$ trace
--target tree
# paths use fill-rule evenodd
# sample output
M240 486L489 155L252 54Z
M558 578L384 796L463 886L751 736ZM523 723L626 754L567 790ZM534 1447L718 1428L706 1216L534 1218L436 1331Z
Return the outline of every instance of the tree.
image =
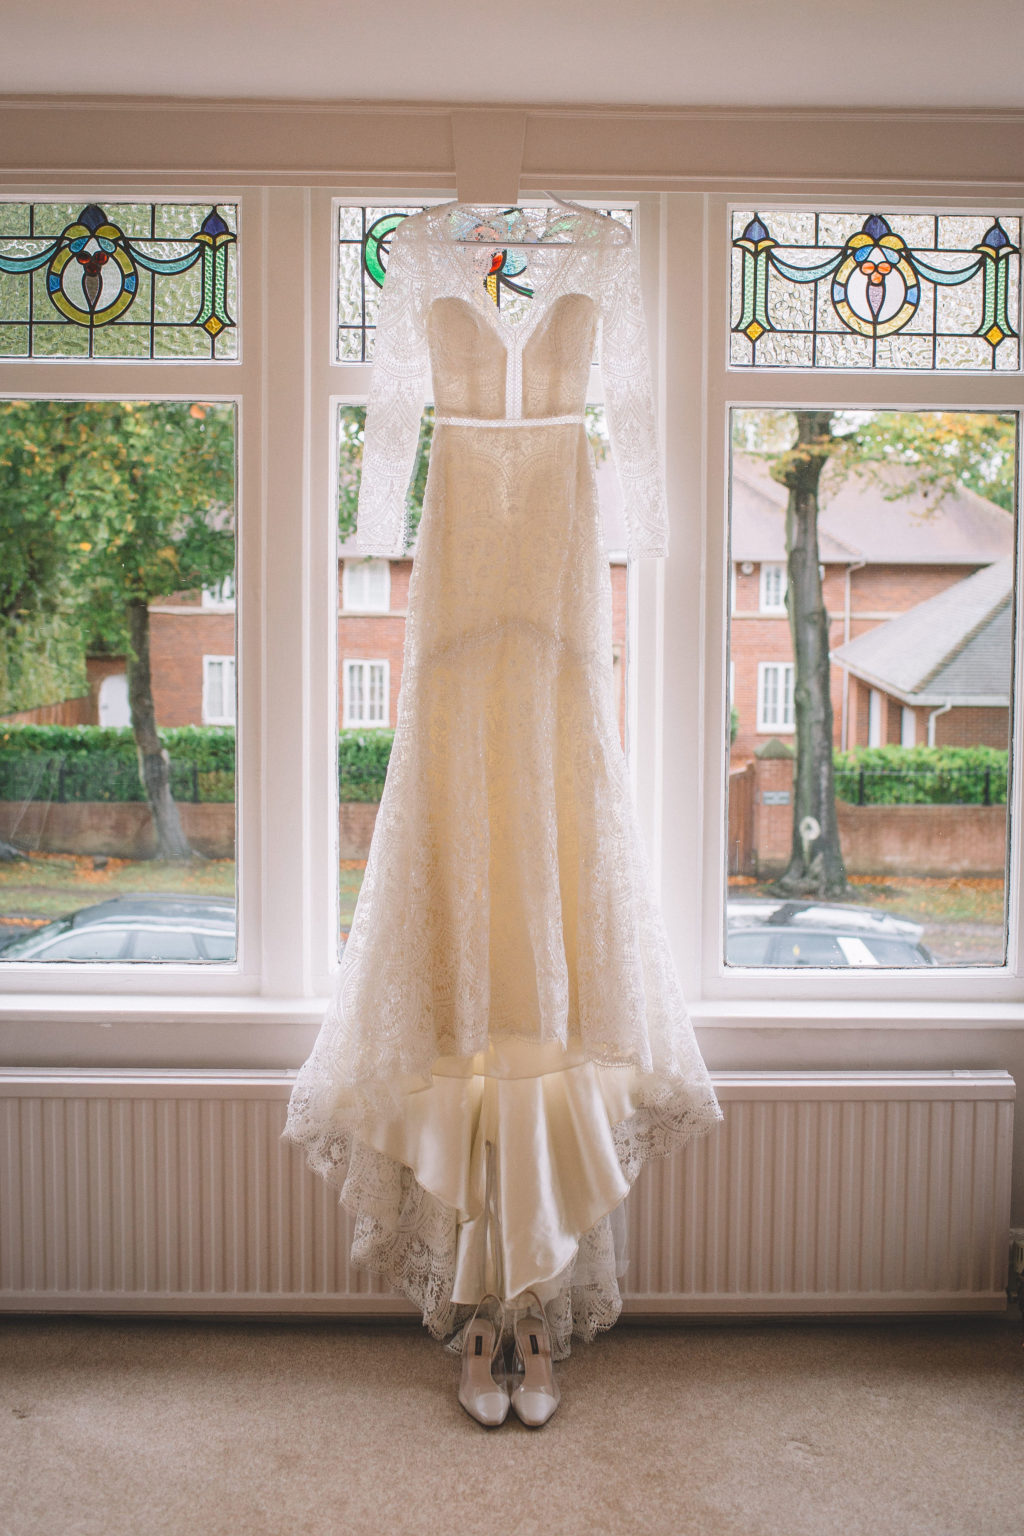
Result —
M796 413L796 442L775 459L770 473L787 488L786 535L788 585L786 598L795 664L794 700L796 757L793 799L792 841L789 864L777 883L784 893L833 897L844 894L847 888L835 806L829 622L823 599L817 531L820 481L825 464L835 449L831 411L800 411Z
M191 857L170 788L168 760L158 737L149 656L149 603L172 593L214 585L230 573L234 563L234 407L180 402L11 402L0 405L0 469L3 473L0 531L20 519L26 529L50 535L52 552L33 556L34 541L23 537L18 601L29 611L57 602L78 616L88 639L127 653L130 711L142 778L153 816L161 858Z

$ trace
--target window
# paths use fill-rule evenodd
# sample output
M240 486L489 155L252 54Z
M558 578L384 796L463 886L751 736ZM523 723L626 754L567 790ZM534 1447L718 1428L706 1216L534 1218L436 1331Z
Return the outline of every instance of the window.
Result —
M760 612L767 614L786 614L786 568L784 564L772 563L762 563L760 570Z
M237 205L163 202L74 202L70 201L0 202L0 354L10 358L198 359L225 360L237 357Z
M201 601L203 608L227 611L233 611L235 607L235 575L231 573L212 585L203 587Z
M227 909L233 949L235 882L235 614L199 603L202 588L226 592L235 563L237 406L230 401L138 397L140 379L154 380L151 357L128 378L120 362L98 363L95 354L76 367L75 376L96 391L98 372L118 385L117 392L65 399L39 395L0 398L0 699L0 840L15 853L0 862L0 968L71 959L157 961L136 946L114 952L95 924L118 914L117 902L143 903L148 922L184 901ZM84 929L58 946L48 924L71 913ZM22 365L38 387L49 375L41 361ZM163 389L178 370L163 361L159 366Z
M917 741L916 732L916 715L915 710L904 705L901 710L901 745L905 747L914 747Z
M1012 794L1017 513L1021 309L1019 209L836 212L785 207L725 209L721 255L730 275L713 388L730 424L728 560L733 571L761 562L759 616L778 610L789 574L789 625L774 635L735 595L729 600L728 655L738 683L722 695L739 713L729 758L724 965L855 971L1001 967L1007 956L1007 803ZM834 915L833 932L760 947L741 925L784 924L801 896L824 905ZM929 375L930 410L919 410L899 374ZM758 406L729 405L740 379L758 381ZM844 370L832 404L821 385L834 369ZM762 737L788 733L800 742L772 747Z
M389 663L385 660L346 660L343 665L344 677L344 723L345 727L370 726L387 726L389 722Z
M234 725L236 716L235 691L235 658L228 656L203 656L203 682L202 713L204 725Z
M768 213L736 210L732 214L733 321L730 360L735 367L886 368L943 371L988 369L1014 371L1020 367L1019 334L1021 219L1016 216L908 211L883 213L805 211L777 208Z
M203 942L208 961L176 966L172 989L157 965L99 962L77 979L72 966L0 965L0 982L27 1004L21 1043L29 1059L56 1015L49 999L62 990L102 997L106 1017L135 1022L137 997L155 995L185 1030L127 1032L117 1043L124 1061L207 1059L279 1067L300 1060L295 1033L314 1027L336 962L338 773L332 741L352 717L369 738L370 714L388 726L401 680L401 619L410 560L392 562L388 609L349 609L332 508L340 412L360 413L371 377L373 300L380 290L365 270L360 212L351 243L360 246L344 285L339 274L342 235L326 176L301 187L288 183L286 167L265 186L240 171L231 183L218 179L214 158L234 139L208 138L212 168L195 187L180 183L166 202L138 186L138 175L98 172L87 187L56 185L50 172L38 196L8 178L0 209L0 321L12 323L1 343L8 397L151 401L155 396L220 404L235 413L242 503L237 516L237 680L227 664L234 656L230 587L223 574L168 588L164 657L176 654L190 691L185 733L206 718L231 719L238 683L239 952L229 926L215 943ZM874 366L862 361L817 378L804 372L814 352L840 357L848 335L865 356L874 345L836 316L831 277L801 283L771 267L765 300L770 329L755 342L733 330L742 318L742 250L734 245L756 212L777 244L781 260L797 265L831 261L874 210L853 208L848 230L815 229L813 208L806 236L778 222L778 213L806 214L798 173L787 171L788 208L771 207L770 187L723 181L700 190L640 195L633 212L653 330L672 522L671 558L628 570L627 729L635 796L687 995L703 1028L731 1009L736 1040L783 1016L788 1054L764 1050L766 1065L787 1065L804 1059L793 1000L844 998L846 1020L822 1004L820 1034L845 1027L848 1062L857 1031L916 1012L923 1041L938 997L963 1003L962 1019L981 1018L978 1000L1017 1006L1020 988L1016 928L1006 928L999 868L978 894L973 875L945 879L964 931L951 936L962 947L954 980L943 966L773 967L769 988L756 972L771 947L759 935L743 935L744 964L726 965L723 940L725 905L754 893L763 881L746 867L731 885L724 852L726 794L730 810L752 762L772 802L756 801L756 813L780 817L787 850L793 833L785 757L756 758L795 745L787 622L763 610L759 584L766 566L785 567L785 547L757 540L758 480L746 500L749 538L725 511L734 480L744 470L722 450L738 411L790 413L835 398L844 412L942 407L1014 416L1020 405L1020 372L1003 360L1020 344L973 335L985 315L985 272L946 286L923 276L917 317L928 309L928 328L880 335ZM133 254L140 287L119 318L88 320L87 289L79 288L79 318L61 313L44 293L50 257L30 274L9 269L12 257L34 259L93 203L131 240L133 253L188 258L197 232L215 209L234 238L219 247L224 254L225 323L217 339L197 321L202 303L202 256L180 272L149 272ZM847 521L821 559L833 653L870 634L864 613L900 617L893 592L869 591ZM1018 246L1021 206L985 207L967 191L962 212L979 222L953 241L943 227L927 243L899 219L925 209L926 181L898 198L889 190L883 214L912 257L935 267L965 265L964 253L997 223ZM45 805L53 822L80 792L95 802L102 785L71 763L10 765L0 815L22 815L19 837L34 851ZM214 814L231 822L236 788L232 724L209 725L217 762L188 762L175 800L194 824ZM934 738L937 753L964 739L966 705L922 703L884 685L890 753L916 719L914 752ZM434 197L452 196L442 173L402 184L397 166L373 191L372 168L356 168L340 202L383 214L420 205L427 185ZM1019 787L994 757L958 802L994 825L1002 814L1014 849L1020 826ZM869 667L835 662L837 733L845 720L848 751L867 751ZM49 912L31 913L35 929L110 890L116 857L76 855L87 897L56 889ZM105 676L126 675L121 653L94 650L73 686L55 696L60 704L99 704ZM1004 765L1015 703L1012 687L970 708ZM1002 262L1007 282L990 284L992 323L1020 332L1019 282L1007 257L978 253L980 262ZM975 366L905 373L897 362L900 345L975 358ZM842 780L843 803L856 813L889 780L852 771ZM182 867L205 882L231 867L234 846ZM91 1046L56 1030L50 1060L85 1060ZM0 917L24 919L8 896L16 870L0 861ZM118 798L140 794L130 745L117 783ZM587 186L625 188L626 174L597 164ZM46 226L14 204L63 204ZM110 684L103 707L123 719L125 684ZM192 222L158 226L170 206L199 211ZM882 501L879 528L903 514L904 500ZM378 625L377 638L356 640L342 625ZM142 244L157 209L156 240L174 239L171 248ZM945 307L949 296L972 309L967 323ZM979 921L986 947L981 955L966 940ZM947 185L941 150L935 155L935 183ZM967 823L956 801L943 808L952 822ZM58 655L60 636L53 634L39 657ZM736 603L729 604L729 564L735 567ZM0 822L0 838L10 841L11 820ZM922 1047L918 1065L942 1054ZM989 548L985 569L1003 557Z
M346 560L344 564L343 587L343 606L347 612L387 613L390 601L390 563L382 559L361 560Z
M757 728L760 733L776 732L787 733L794 731L793 683L795 667L790 663L759 663L758 668L758 703Z

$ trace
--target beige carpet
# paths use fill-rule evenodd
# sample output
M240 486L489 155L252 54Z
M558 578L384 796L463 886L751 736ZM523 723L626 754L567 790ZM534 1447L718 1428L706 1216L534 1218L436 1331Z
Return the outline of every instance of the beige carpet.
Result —
M559 1367L563 1406L549 1427L531 1433L512 1419L498 1431L483 1431L458 1408L454 1393L457 1363L413 1325L10 1318L0 1318L0 1536L506 1536L1020 1536L1024 1529L1024 1354L1020 1321L813 1323L740 1326L620 1327Z

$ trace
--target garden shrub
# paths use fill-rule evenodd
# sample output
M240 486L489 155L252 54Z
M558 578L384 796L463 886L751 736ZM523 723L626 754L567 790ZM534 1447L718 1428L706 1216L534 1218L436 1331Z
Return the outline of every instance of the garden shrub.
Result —
M834 754L836 799L859 804L1002 804L1006 802L1008 751L985 746L959 747L906 747L890 745L876 748L860 747Z
M0 800L139 802L146 798L138 773L136 747L131 729L82 726L0 724ZM172 792L177 800L210 803L232 803L235 790L235 733L231 727L186 727L162 729L159 734L170 756ZM339 782L342 799L368 801L380 800L395 732L388 730L345 730L339 733Z

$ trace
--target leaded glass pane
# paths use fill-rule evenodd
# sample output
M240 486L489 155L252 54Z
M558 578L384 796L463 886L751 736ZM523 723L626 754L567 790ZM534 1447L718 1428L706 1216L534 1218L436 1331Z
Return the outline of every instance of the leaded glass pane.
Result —
M387 206L354 204L338 205L337 328L335 361L364 363L372 359L374 334L380 293L386 271L391 235L404 218L422 209L423 204L394 204ZM502 253L504 259L498 274L489 276L488 289L493 300L513 319L528 308L533 292L520 278L526 270L522 254L511 249ZM605 208L600 211L631 228L633 210L626 208Z
M237 204L37 201L0 203L0 357L228 360L238 357Z
M1013 371L1020 368L1020 218L1007 215L821 212L768 209L731 212L731 311L730 364L741 367L891 369L942 371Z

